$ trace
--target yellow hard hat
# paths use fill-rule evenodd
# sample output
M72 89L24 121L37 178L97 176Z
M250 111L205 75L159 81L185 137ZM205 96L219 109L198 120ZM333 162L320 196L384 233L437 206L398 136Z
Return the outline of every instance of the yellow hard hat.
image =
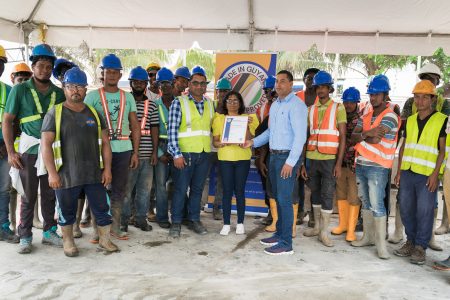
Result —
M7 63L7 59L6 52L3 46L0 45L0 60L1 60L5 63Z
M158 71L162 68L161 67L158 63L154 62L152 62L148 64L146 68L146 70L147 72L151 70L155 70Z
M424 94L437 95L436 87L435 86L431 81L427 80L422 80L416 84L412 92L414 94Z

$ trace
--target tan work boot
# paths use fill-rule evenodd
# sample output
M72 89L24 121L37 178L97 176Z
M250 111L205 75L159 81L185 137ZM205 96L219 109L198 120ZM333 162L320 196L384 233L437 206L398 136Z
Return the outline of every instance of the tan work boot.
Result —
M392 236L389 237L388 242L393 244L397 244L401 242L403 240L404 236L404 227L401 219L400 210L399 204L397 202L396 206L395 219L395 230Z
M64 254L69 257L75 257L79 255L79 251L75 244L74 240L73 231L73 225L69 225L65 226L61 226L62 235L63 239L63 244Z
M110 252L115 252L119 251L119 249L110 239L110 232L111 226L109 225L105 225L107 226L98 226L99 238L99 247L104 250Z
M347 232L346 237L346 241L350 242L355 241L356 241L355 229L358 221L358 217L359 213L360 205L349 205L348 224Z
M94 244L98 244L99 242L99 236L98 229L95 216L94 215L91 209L91 219L93 230L93 235L89 241L90 243Z
M351 246L358 247L371 246L375 244L375 236L374 229L375 231L374 224L374 218L372 212L369 210L362 209L361 211L363 220L363 237L359 240L351 242Z
M324 246L329 247L334 247L334 243L331 240L328 234L328 229L330 221L331 216L331 212L324 212L322 209L321 213L320 224L320 230L318 238L322 243Z
M110 232L111 236L115 237L116 239L123 240L128 240L129 238L126 232L121 231L120 228L121 211L121 207L116 205L111 205L112 221Z
M418 245L416 245L411 255L410 262L413 264L421 265L425 264L426 260L426 250L420 246Z
M411 240L407 240L406 242L400 249L394 250L394 254L397 256L402 257L410 257L415 247Z
M297 222L298 210L299 204L297 203L298 204L293 204L293 219L292 234L292 238L295 238L297 234L296 225L297 227L296 220Z
M315 221L314 226L313 228L306 229L304 233L303 232L304 236L309 237L318 236L320 232L320 225L321 217L320 219L321 211L321 206L313 206L313 212Z
M429 248L435 251L443 251L443 248L437 244L436 240L435 239L435 233L436 223L438 210L437 207L434 211L434 219L433 223L432 234L431 238L429 242Z
M80 228L80 224L83 211L83 210L85 199L78 199L78 204L76 217L76 221L73 225L73 234L74 238L81 238L83 234Z
M374 217L375 231L375 242L378 254L378 257L382 259L389 259L390 257L386 247L386 222L387 216L382 216L384 217Z
M278 216L277 209L276 200L272 198L269 200L270 206L270 210L272 217L272 223L269 225L265 227L265 231L270 232L275 232L276 230L276 224L278 220Z
M332 230L331 233L335 235L339 235L347 231L348 225L349 206L349 202L346 200L337 200L337 204L339 213L339 225Z
M444 202L442 221L440 227L435 230L435 234L438 235L440 235L445 234L450 232L449 220L448 217L447 208L445 204Z

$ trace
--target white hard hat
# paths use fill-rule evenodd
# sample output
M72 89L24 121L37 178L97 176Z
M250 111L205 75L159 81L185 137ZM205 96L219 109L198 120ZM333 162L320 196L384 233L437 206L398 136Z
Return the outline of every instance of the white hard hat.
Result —
M435 74L439 76L441 79L442 75L441 71L435 64L431 63L429 63L425 65L420 69L418 76L420 79L422 74Z

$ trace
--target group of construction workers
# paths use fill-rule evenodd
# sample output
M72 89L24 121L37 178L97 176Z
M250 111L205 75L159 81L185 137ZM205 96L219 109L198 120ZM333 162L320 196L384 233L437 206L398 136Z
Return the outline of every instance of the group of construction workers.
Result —
M390 83L386 75L376 75L368 84L367 91L370 101L362 103L360 91L353 87L344 90L341 102L333 98L334 82L330 73L313 67L304 72L305 90L293 92L293 74L285 69L264 80L262 105L253 116L246 114L243 98L225 77L217 81L214 101L206 97L207 74L201 66L179 68L174 72L156 63L134 68L129 73L130 93L118 88L123 69L120 58L111 53L103 57L98 74L102 87L88 92L87 74L72 62L57 58L48 44L34 46L30 57L31 69L24 63L16 65L11 75L12 87L0 81L0 118L2 130L0 137L0 239L19 244L18 253L32 253L33 222L39 197L43 223L42 243L63 248L65 255L71 257L80 253L73 239L83 236L80 227L90 225L82 216L89 217L95 233L89 240L105 251L114 252L120 250L110 239L127 240L129 223L146 232L153 229L147 221L154 221L173 238L180 237L182 224L201 236L209 232L199 218L208 193L208 175L214 169L218 175L213 211L214 220L223 220L222 236L230 233L231 198L235 195L238 215L235 234L244 234L245 184L252 155L256 155L255 164L261 176L270 214L263 222L272 235L261 240L268 255L293 254L292 240L297 234L296 227L308 215L308 227L303 234L307 237L316 237L326 248L335 246L328 234L341 235L354 247L376 246L378 258L391 258L386 246L391 181L400 189L397 196L395 230L389 241L398 244L403 238L403 226L406 233L406 243L393 253L415 264L425 264L427 247L441 251L433 236L449 232L448 217L450 201L446 202L441 228L435 230L440 182L444 182L445 199L450 199L450 162L447 158L450 147L448 118L449 104L437 90L442 74L434 64L426 64L419 73L419 81L412 90L413 97L406 102L403 112L389 99ZM225 144L222 139L226 116L245 116L248 121L246 138L242 144ZM335 201L339 211L339 225L330 231L329 227ZM21 196L19 226L10 223L14 219L17 193ZM0 76L7 61L5 50L0 47ZM445 270L450 268L450 258L435 264L435 268ZM363 237L358 240L355 232L362 217ZM393 165L400 140L398 166ZM52 74L61 84L61 89L51 81ZM311 210L306 212L305 201L310 200Z

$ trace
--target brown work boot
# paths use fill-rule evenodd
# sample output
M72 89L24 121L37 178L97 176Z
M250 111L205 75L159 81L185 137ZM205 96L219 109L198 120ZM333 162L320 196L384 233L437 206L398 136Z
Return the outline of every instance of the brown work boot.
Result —
M78 256L79 252L79 251L74 242L73 229L73 225L69 225L65 226L61 226L61 228L63 239L63 244L64 254L69 257L74 257Z
M157 222L157 221L156 215L153 209L150 209L148 213L147 214L147 218L149 222Z
M119 251L119 249L110 239L110 232L111 226L109 225L105 225L107 226L98 226L99 238L99 247L104 250L108 252L115 252Z
M318 236L320 232L320 220L321 210L321 206L315 206L317 207L313 207L314 217L315 220L313 228L306 229L303 234L304 236L309 237Z
M425 263L426 259L426 250L420 246L418 245L416 245L411 255L410 262L413 264L422 265Z
M334 247L334 243L330 240L328 229L330 221L331 213L327 212L324 212L322 209L321 213L320 224L320 230L318 238L322 243L324 246L329 247Z
M405 244L400 248L396 250L394 250L394 254L397 256L404 257L410 257L414 249L414 245L411 240L407 240Z

